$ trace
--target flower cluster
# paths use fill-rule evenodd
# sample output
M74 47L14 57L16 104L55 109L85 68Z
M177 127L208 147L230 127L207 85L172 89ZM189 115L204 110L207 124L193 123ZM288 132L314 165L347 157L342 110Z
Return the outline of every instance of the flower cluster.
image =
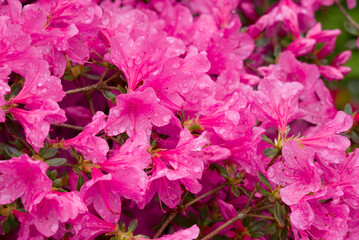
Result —
M166 240L214 239L215 234L226 239L357 239L359 232L359 191L359 151L352 148L350 135L353 119L350 112L337 111L325 82L342 79L351 69L343 65L352 57L350 50L339 53L329 65L327 57L333 53L340 29L322 30L321 24L315 20L315 12L322 7L333 5L335 0L280 0L269 5L268 1L232 0L114 0L63 0L39 1L0 0L0 125L1 129L0 194L1 235L17 239L95 239L141 240L150 237ZM354 8L357 2L347 0L348 8ZM338 0L339 7L345 9Z

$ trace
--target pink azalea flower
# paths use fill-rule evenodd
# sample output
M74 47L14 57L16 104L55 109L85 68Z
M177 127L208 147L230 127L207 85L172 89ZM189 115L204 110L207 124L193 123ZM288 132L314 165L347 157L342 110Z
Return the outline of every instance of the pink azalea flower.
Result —
M180 184L180 181L186 188L186 189L193 193L197 193L201 190L201 186L197 180L201 178L204 167L204 162L200 159L198 154L207 142L204 132L199 138L194 138L186 127L180 134L181 137L175 149L157 151L152 158L152 174L149 180L149 190L146 197L145 203L151 200L155 193L157 192L160 198L165 204L171 208L175 208L179 202L181 197L182 191Z
M64 146L68 148L72 145L76 150L85 155L85 158L90 160L95 163L100 162L104 162L106 159L106 155L109 150L109 147L105 139L104 139L95 135L106 127L106 123L105 118L107 117L104 113L99 111L94 115L91 123L89 123L81 133L75 137L71 139L65 140Z
M339 135L339 133L344 132L350 129L353 123L352 116L348 115L341 111L338 111L334 119L317 127L317 128L310 131L307 136L304 137L297 140L298 143L304 145L304 147L308 147L313 148L322 161L326 162L335 163L339 163L345 153L345 149L350 146L350 141L347 137Z
M14 209L13 211L12 211L14 215L21 224L21 227L18 234L18 239L41 240L45 239L43 235L38 231L34 224L34 217L30 214L19 211Z
M72 223L74 227L75 235L70 239L75 240L91 240L95 238L97 236L104 233L114 232L116 229L116 225L103 220L88 212L87 213L78 215L77 219L71 220L70 219L70 223Z
M0 122L4 122L5 120L5 113L3 109L2 108L6 103L5 98L4 100L4 95L10 92L10 88L8 84L7 83L8 78L7 77L11 72L9 68L5 67L0 67Z
M350 210L348 206L344 204L340 204L332 202L324 203L318 202L321 200L326 200L326 192L325 190L313 195L307 195L297 205L291 206L292 211L290 219L296 235L299 233L302 237L306 237L310 236L319 239L344 239L344 237L348 231L348 226L347 222Z
M1 185L0 192L0 204L6 204L14 202L17 198L21 198L26 210L27 209L30 208L33 203L34 198L40 194L48 192L51 190L52 182L46 175L46 171L48 167L46 163L36 160L31 159L29 156L24 154L24 155L7 160L0 161L0 181Z
M318 66L318 68L323 77L324 77L329 80L340 80L344 78L344 75L348 74L351 70L351 68L350 67L342 66L344 64L350 59L351 55L351 51L347 50L337 55L333 60L331 64L332 65L324 65Z
M298 101L299 97L303 90L303 85L297 82L283 83L278 80L273 76L269 76L269 77L262 79L258 86L258 90L255 94L255 97L253 103L252 108L255 114L259 120L263 121L264 124L269 124L269 126L273 126L277 127L280 131L285 131L287 126L291 121L304 117L305 115L304 111L300 110L298 107Z
M47 192L49 193L39 195L34 199L32 204L28 212L34 216L34 224L39 232L45 236L50 237L58 231L60 223L66 223L71 219L75 219L79 215L87 212L87 208L83 201L78 192Z
M203 99L211 95L214 89L214 83L206 73L207 73L210 68L210 63L208 60L204 51L199 52L197 48L190 46L188 49L184 58L176 58L169 61L164 64L161 72L155 76L151 77L144 85L144 87L150 87L154 89L158 98L160 99L162 104L168 108L180 111L185 100L186 101L192 103L197 103L199 99Z
M202 111L199 112L199 116L197 122L204 130L213 131L220 137L225 140L233 140L243 135L248 126L253 126L255 123L255 119L248 118L247 115L246 109L249 105L249 101L245 95L234 93L231 97L227 102L216 102L212 105L204 106Z
M293 205L298 203L301 199L303 197L311 192L315 192L319 190L322 184L321 179L318 174L318 169L315 168L313 161L314 151L310 149L304 150L293 140L288 142L283 143L282 153L283 157L281 160L268 169L268 178L270 179L279 185L287 185L280 190L282 200L288 205Z
M233 26L232 32L228 30L223 32L218 32L214 34L210 43L207 49L208 54L208 58L211 63L211 68L209 72L212 74L220 74L223 70L228 69L233 69L239 73L242 71L243 63L242 61L247 58L251 55L253 51L255 46L252 37L245 33L237 33L239 26Z
M192 227L187 229L181 230L175 233L170 235L166 235L160 238L156 238L159 240L192 240L196 239L199 235L199 231L200 231L197 225L193 225ZM139 237L138 240L145 240L145 238Z
M109 117L107 123L107 127L110 137L125 132L130 136L132 136L134 132L142 130L150 137L152 126L163 126L169 123L173 115L171 111L158 103L159 101L153 89L151 88L147 88L142 92L130 92L127 94L118 95L116 99L117 105L110 110Z
M54 122L60 123L66 121L63 110L58 108L58 105L50 100L48 102L44 101L45 105L44 104L42 108L30 111L25 110L17 108L13 108L8 111L20 122L20 124L23 126L27 140L30 144L35 150L37 153L44 145L44 141L48 134L50 129L50 124Z
M359 194L358 190L359 182L358 174L359 168L359 153L357 149L345 157L341 162L341 163L330 166L327 166L322 177L323 181L327 186L332 188L335 194L336 195L332 197L337 201L341 199L349 206L354 209L359 209Z
M320 74L316 65L304 63L297 60L292 52L288 51L285 51L280 54L280 56L278 60L278 64L274 65L270 65L269 67L260 67L259 69L260 73L264 76L268 76L272 75L276 77L283 82L298 82L304 86L304 91L306 94L311 93L310 89L312 89L313 85L319 80Z
M331 120L335 117L337 111L334 105L334 102L329 90L324 85L323 81L316 81L311 89L311 93L305 96L301 96L301 101L299 104L300 109L302 109L306 112L306 116L303 119L311 123L316 124L321 124Z
M94 208L103 219L109 222L117 223L120 217L121 211L121 196L137 201L142 201L142 199L147 187L147 177L145 172L134 167L124 167L112 174L104 174L94 167L92 170L92 179L86 182L81 189L81 194L87 206L93 204ZM127 178L123 178L125 172Z
M190 32L193 24L193 18L192 14L189 9L181 4L177 3L174 6L173 3L169 1L158 1L153 3L154 7L160 14L160 18L164 20L166 23L163 30L167 32L171 36L181 39L186 45L191 41L191 36Z
M259 18L255 24L249 26L248 30L248 34L254 38L258 37L263 30L267 28L269 32L270 28L274 28L278 22L283 22L286 29L290 31L294 35L295 39L299 37L299 30L298 15L299 7L295 3L290 0L282 0L266 14Z
M25 108L32 109L38 108L43 104L44 104L50 100L56 102L61 101L66 94L62 89L61 80L58 78L50 75L50 72L46 61L41 61L30 65L25 77L25 81L24 85L18 95L10 101L17 104L20 103L25 104Z
M323 47L316 54L319 59L321 59L329 55L334 49L337 36L341 33L339 29L330 30L326 30L322 31L321 23L318 23L312 27L307 33L305 38L299 38L291 43L288 47L287 50L291 51L295 56L302 56L312 52L314 48L317 43L325 43Z
M166 61L177 57L184 52L184 47L182 42L178 39L172 37L168 37L165 32L157 32L159 33L148 34L132 35L121 33L111 39L111 53L106 56L111 61L123 71L126 77L127 83L128 90L135 90L141 81L145 82L150 75L156 75Z
M113 173L117 171L119 168L131 166L136 167L139 169L143 169L147 167L150 162L151 158L150 153L146 150L150 147L147 135L144 131L138 131L130 138L119 148L114 150L111 156L105 161L97 164L102 170Z
M349 9L351 9L355 8L357 3L356 0L347 0L346 3L347 1L347 5Z
M202 14L206 14L211 15L213 16L218 26L223 28L230 24L233 20L234 18L239 17L232 13L238 5L238 3L241 1L237 0L218 0L212 1L198 0L194 0L189 3L191 7L194 12L198 12Z

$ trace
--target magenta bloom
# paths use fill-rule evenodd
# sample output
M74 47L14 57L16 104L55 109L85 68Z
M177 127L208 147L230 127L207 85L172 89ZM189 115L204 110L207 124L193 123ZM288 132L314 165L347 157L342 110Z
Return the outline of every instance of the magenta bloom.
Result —
M162 126L167 125L173 116L172 112L170 110L159 104L159 100L152 88L147 88L142 92L135 92L131 91L127 94L118 95L116 99L117 105L110 110L109 117L107 123L108 134L112 136L125 132L130 136L132 136L134 132L142 130L150 137L152 126Z
M53 235L58 231L60 223L65 223L71 219L75 219L78 215L87 212L87 208L83 201L78 192L49 192L45 194L41 194L36 197L33 202L29 210L29 211L34 217L34 224L39 232L45 236L49 237Z
M85 158L90 160L95 163L100 162L104 162L106 159L106 155L109 150L108 144L105 139L96 136L96 134L105 128L106 124L105 118L108 117L104 113L99 111L94 115L91 123L89 123L81 133L75 137L71 139L65 140L64 146L67 147L73 146L76 150L85 155Z
M150 162L151 156L147 149L150 147L147 135L144 131L138 131L130 138L119 148L115 149L110 157L104 162L98 164L102 170L113 173L117 171L119 168L126 167L136 167L141 170L147 167Z
M132 34L132 35L120 33L111 39L111 54L108 55L108 58L125 73L126 78L129 90L135 90L138 85L141 81L145 82L148 77L152 75L156 75L166 61L175 58L184 52L184 47L182 42L178 39L172 37L168 37L165 32L152 33L146 34L138 31L137 34Z
M339 135L339 133L344 132L350 129L353 123L352 116L348 115L341 111L338 111L334 119L326 123L319 126L308 133L308 135L303 138L297 139L298 142L306 147L309 147L314 149L322 161L327 162L338 163L342 160L345 153L345 149L350 146L350 141L347 137Z
M54 102L49 101L39 109L34 110L30 111L17 108L13 108L9 111L15 118L23 126L27 141L29 142L34 149L38 152L40 148L44 146L44 141L48 134L50 129L50 124L54 122L60 123L66 121L66 117L64 115L64 111L58 107L58 105Z
M304 117L305 115L304 111L298 109L298 101L299 97L303 90L303 85L297 82L283 83L278 80L274 77L270 76L261 80L258 87L258 91L256 92L252 107L254 112L258 119L262 121L266 124L277 127L280 131L285 131L287 126L291 121Z
M191 228L187 229L181 230L171 235L166 235L160 238L156 238L159 240L193 240L197 238L199 234L199 230L200 231L197 225L193 225ZM139 237L138 240L145 240L146 238Z
M181 182L186 188L186 189L193 193L198 193L202 187L198 181L202 176L202 173L204 169L204 161L198 157L202 156L199 153L207 142L204 132L199 138L194 138L186 127L180 134L181 137L175 149L160 151L156 152L152 158L152 174L149 180L149 190L146 197L146 203L151 200L155 193L157 192L161 200L168 206L174 209L179 202L181 197L182 191L180 184Z
M71 239L76 240L91 240L95 238L97 236L103 233L106 233L115 231L116 225L105 221L88 212L87 213L79 215L76 219L70 221L73 225L74 226L75 234Z
M147 177L144 171L131 167L123 167L113 174L108 174L104 175L102 172L95 168L92 169L92 179L86 182L81 189L81 194L87 206L93 203L93 206L100 216L108 222L117 223L120 217L121 211L121 198L122 196L135 201L142 201L142 199L147 187ZM126 178L122 178L126 172Z
M31 159L29 156L25 154L21 156L7 160L0 161L0 204L6 204L14 202L16 199L21 197L26 209L30 208L33 204L34 198L51 190L52 182L46 175L46 171L48 167L46 163L36 160Z
M270 168L268 170L268 177L277 184L286 185L285 187L280 189L282 200L288 205L298 204L299 200L307 194L318 191L322 184L321 179L318 174L318 169L314 166L313 159L314 153L311 149L303 150L294 140L284 143L282 149L283 159L280 160Z

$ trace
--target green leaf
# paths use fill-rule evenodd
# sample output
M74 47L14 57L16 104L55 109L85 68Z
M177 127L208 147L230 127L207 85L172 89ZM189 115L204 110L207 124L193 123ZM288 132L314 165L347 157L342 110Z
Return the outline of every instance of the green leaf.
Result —
M55 159L51 159L44 162L46 163L50 166L60 166L64 164L64 162L65 164L67 160L63 158L53 158Z
M275 203L274 212L274 216L279 224L283 227L285 226L284 217L284 211L282 207L278 202L277 200Z
M240 192L237 186L236 185L232 185L232 191L235 196L238 197L240 196Z
M50 171L48 169L47 173L47 177L48 176L50 180L55 181L56 178L57 180L57 170L54 170Z
M115 104L116 104L116 99L117 95L107 90L103 90L102 92L105 97L109 100Z
M245 188L238 186L239 189L248 197L250 197L251 193L252 192L250 192Z
M344 112L347 114L352 115L353 113L351 105L348 103L347 103L344 108Z
M275 63L275 60L271 57L267 55L262 55L262 59L266 62L269 63Z
M75 149L75 148L72 147L74 146L70 146L71 152L74 158L79 162L80 161L80 157L78 153Z
M5 152L11 157L18 157L23 155L23 153L17 150L17 149L10 146L6 146L8 147L5 147Z
M263 47L269 43L269 38L260 38L255 42L256 46L261 47Z
M267 190L261 187L258 187L258 192L263 196L268 196L272 194Z
M110 240L118 240L118 238L116 237L111 237Z
M62 179L58 178L54 180L52 186L56 188L62 187Z
M348 22L344 22L344 27L346 31L352 35L357 36L359 35L359 31L350 23Z
M355 131L351 131L350 134L350 136L354 142L359 143L359 136Z
M259 178L260 181L266 186L271 190L269 191L272 191L271 186L268 180L262 173L258 171L257 174Z
M16 226L20 223L18 223L15 218L12 214L10 215L3 221L2 226L2 230L4 233L8 233L12 231L12 230L16 228Z
M43 152L39 154L40 156L41 157L45 159L48 159L55 156L56 155L58 150L55 148L49 148L43 151Z
M357 48L356 43L356 39L352 39L348 40L345 44L345 48L349 50L356 50Z
M270 140L272 139L270 139L266 136L263 134L261 134L261 139L266 142L274 146L274 143Z
M17 96L20 91L21 91L22 87L23 86L21 82L17 82L17 83L11 85L10 90L11 88L11 91L9 95L9 98L12 97L13 97ZM5 99L8 100L9 100L9 99Z
M263 150L263 154L268 158L272 158L276 156L278 152L278 149L274 148L267 148Z
M282 39L281 41L280 39L280 44L285 48L286 48L290 45L290 41L289 41L286 39Z
M287 240L288 238L288 230L289 229L285 228L281 230L280 235L280 240Z
M58 189L55 191L60 192L69 192L64 189Z
M77 183L76 190L79 191L80 191L81 188L85 182L83 177L81 173L77 175L79 176Z
M62 78L67 81L74 81L75 79L75 77L71 75L64 75Z
M218 164L214 164L215 167L219 174L223 177L227 179L229 176L227 171L222 165Z
M277 59L278 58L281 52L281 48L280 45L277 45L274 50L274 55Z
M137 228L138 224L138 220L136 219L134 220L132 220L129 224L127 231L130 232L132 232Z
M266 232L270 235L272 235L276 233L277 229L276 224L275 222L271 222L271 224L266 227Z
M23 129L22 126L10 118L9 115L6 115L5 126L8 132L13 135L20 139L24 139Z
M178 215L174 218L173 222L177 225L181 227L188 228L192 226L192 225L196 223L194 221L193 223L190 219L180 215Z
M101 78L101 76L90 74L85 74L84 76L89 79L94 80L100 80Z
M189 211L188 216L191 222L196 223L197 222L197 218L196 214L193 213L195 212Z
M207 218L209 215L209 210L207 205L202 205L199 211L199 214L201 222L204 222Z
M259 232L251 232L250 234L252 239L253 238L260 238L265 236L266 234L267 233L263 232L257 231Z

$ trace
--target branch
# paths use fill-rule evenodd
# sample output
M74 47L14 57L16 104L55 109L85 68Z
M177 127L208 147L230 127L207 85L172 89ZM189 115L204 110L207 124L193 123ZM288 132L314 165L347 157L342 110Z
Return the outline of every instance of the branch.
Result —
M226 186L227 186L227 183L225 183L216 188L194 199L188 203L184 206L184 210L188 208L190 206L202 199L220 190Z
M243 210L236 216L229 220L219 227L201 239L202 240L206 240L210 239L215 236L221 231L224 229L237 221L246 217L247 213L251 212L256 206L252 207L249 207L249 205L252 200L254 196L257 191L258 186L260 185L260 181L259 181L251 194Z
M77 126L63 123L61 124L53 124L55 123L51 124L51 125L59 127L63 127L73 129L79 131L83 131L85 127Z
M249 198L244 208L245 209L247 209L249 206L251 202L254 197L255 193L256 193L259 186L260 186L261 182L259 181L256 185Z
M92 85L84 87L79 88L66 91L67 96L68 95L77 93L86 92L94 90L98 88L98 84L93 84L95 85Z
M239 220L244 218L245 217L247 212L249 212L250 209L243 209L239 214L228 221L226 222L222 225L213 231L209 234L202 238L201 240L206 240L210 239L215 236L221 231L232 224Z
M274 164L276 159L281 155L281 151L277 151L279 152L276 154L277 155L273 157L270 163L266 166L265 170L267 171L269 167L273 165Z
M347 20L347 21L351 23L357 31L359 31L359 27L358 23L355 22L355 21L349 14L341 4L339 1L340 0L336 0L336 4L339 8L342 13Z
M173 209L171 213L164 223L161 226L154 236L154 239L158 238L162 233L165 229L176 216L178 214L179 210L178 207L177 209ZM184 195L179 204L180 207L182 204L189 192L187 190Z
M225 183L212 190L207 192L200 196L194 199L185 205L186 206L181 207L182 204L185 199L185 198L188 193L188 190L187 192L182 199L179 205L179 207L183 209L184 210L188 208L190 206L194 204L200 200L220 190L229 184ZM159 237L163 231L175 217L178 214L179 210L180 209L174 209L172 212L157 232L154 237L154 239Z
M276 220L274 217L261 215L251 214L245 214L247 218L248 217L254 217L266 219L271 220Z

